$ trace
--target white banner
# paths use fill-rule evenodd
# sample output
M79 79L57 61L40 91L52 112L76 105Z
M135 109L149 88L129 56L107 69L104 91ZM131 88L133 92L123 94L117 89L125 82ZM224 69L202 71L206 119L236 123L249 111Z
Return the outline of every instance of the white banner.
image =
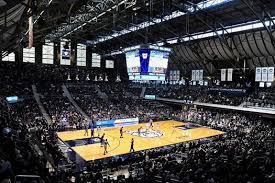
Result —
M256 67L255 74L255 81L258 82L262 80L261 78L262 68L260 67Z
M227 73L227 81L232 81L233 72L233 68L228 68Z
M268 81L273 82L274 80L274 67L268 67Z
M192 70L192 76L191 80L194 81L196 80L196 70Z
M176 80L180 80L180 71L178 69L176 72Z
M226 81L226 69L221 69L221 81Z
M262 67L262 81L265 81L263 82L267 81L268 77L268 67Z
M199 81L200 74L200 70L196 70L196 75L195 80L198 81Z
M106 60L106 64L105 67L108 68L114 68L114 60Z
M171 70L170 73L170 81L174 80L173 79L173 72L175 71Z
M177 75L175 74L177 74L175 70L173 74L173 80L176 81L177 79Z
M203 70L199 70L199 78L198 79L199 81L203 81Z

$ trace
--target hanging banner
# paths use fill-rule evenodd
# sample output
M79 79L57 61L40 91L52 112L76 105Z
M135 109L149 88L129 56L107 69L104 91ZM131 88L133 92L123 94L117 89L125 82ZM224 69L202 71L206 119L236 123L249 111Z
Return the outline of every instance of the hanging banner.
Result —
M192 76L191 80L194 81L196 80L196 70L192 70Z
M173 76L173 80L176 81L177 79L177 71L174 71Z
M268 80L268 67L262 67L262 81L264 82Z
M226 81L226 69L221 69L221 81Z
M268 67L268 80L269 82L273 82L274 80L274 67Z
M71 49L70 42L61 42L60 49L60 64L63 65L71 65Z
M198 81L199 81L200 74L200 70L196 70L196 75L195 80Z
M180 71L178 70L170 70L170 81L178 81L180 78Z
M203 70L199 70L199 81L203 81Z
M180 71L178 69L176 72L176 80L180 80Z
M171 70L170 73L170 81L174 80L173 79L173 72L175 71Z
M228 68L227 73L227 81L232 81L233 72L233 68Z
M262 73L261 75L262 71L262 68L260 67L256 67L255 74L255 80L256 82L260 82L262 79L261 80L262 77Z

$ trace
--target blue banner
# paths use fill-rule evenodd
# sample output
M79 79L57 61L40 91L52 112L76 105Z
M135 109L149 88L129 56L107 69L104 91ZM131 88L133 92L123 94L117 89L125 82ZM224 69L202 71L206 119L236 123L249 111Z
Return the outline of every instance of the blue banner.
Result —
M144 74L148 74L149 63L150 57L150 50L148 49L143 49L139 50L140 57L141 73Z

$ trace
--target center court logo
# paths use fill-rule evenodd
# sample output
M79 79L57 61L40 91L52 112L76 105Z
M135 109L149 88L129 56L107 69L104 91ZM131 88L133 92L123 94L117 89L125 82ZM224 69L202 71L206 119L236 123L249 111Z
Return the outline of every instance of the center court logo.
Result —
M138 130L125 131L127 132L125 133L135 136L137 136L145 138L151 138L163 136L163 133L159 132L161 131L158 131L151 129L141 129L139 133Z

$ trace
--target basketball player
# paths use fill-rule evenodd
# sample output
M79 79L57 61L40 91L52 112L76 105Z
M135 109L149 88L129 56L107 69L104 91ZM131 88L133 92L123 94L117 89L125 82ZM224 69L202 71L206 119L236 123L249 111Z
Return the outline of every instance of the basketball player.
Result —
M138 130L138 134L140 137L142 127L139 127Z
M158 132L160 132L160 124L158 123L157 122L156 127Z
M98 136L99 138L100 136L101 127L99 126L97 126L97 130Z
M106 155L108 153L107 148L107 146L111 147L110 146L107 140L107 139L103 142L104 144L104 155Z
M104 134L100 137L101 147L104 145L104 139L105 133L102 133Z
M123 138L123 125L120 129L120 138Z
M176 125L174 123L172 126L173 129L172 134L174 134L176 127Z
M94 127L92 123L91 128L91 138L94 137Z
M151 118L149 121L149 128L153 128L153 120Z
M133 137L131 141L130 152L134 152L135 151L134 148L134 140Z
M84 136L88 136L88 128L89 128L87 123L86 122L84 126L85 130Z

